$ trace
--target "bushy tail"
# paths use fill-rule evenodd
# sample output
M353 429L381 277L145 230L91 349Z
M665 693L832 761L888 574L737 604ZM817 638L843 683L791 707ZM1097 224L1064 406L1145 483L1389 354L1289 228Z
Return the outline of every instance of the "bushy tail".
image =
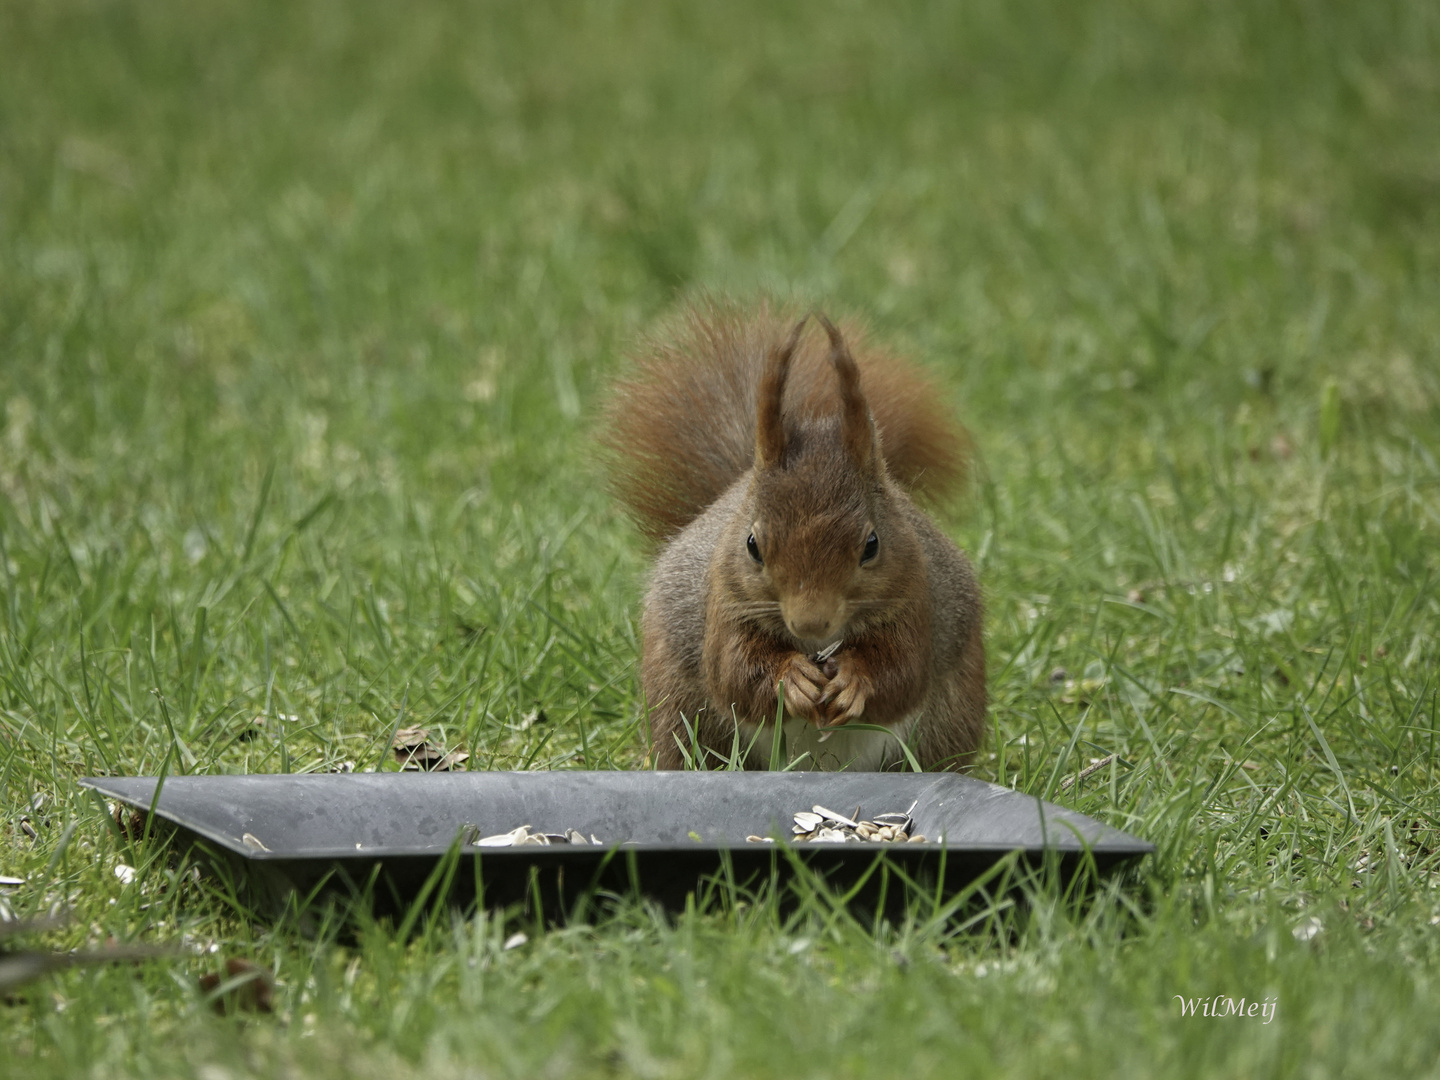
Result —
M753 464L756 444L756 397L767 350L787 337L799 314L763 305L749 312L713 299L689 307L643 342L627 375L616 384L607 406L602 438L616 494L647 537L657 542L675 534L704 510ZM955 490L965 479L970 444L963 428L947 414L937 386L913 365L867 346L858 327L841 322L841 329L860 370L861 388L872 412L888 473L914 495L935 500ZM837 414L841 406L836 376L827 361L830 345L823 332L804 335L795 353L785 393L785 412L789 418L808 419Z

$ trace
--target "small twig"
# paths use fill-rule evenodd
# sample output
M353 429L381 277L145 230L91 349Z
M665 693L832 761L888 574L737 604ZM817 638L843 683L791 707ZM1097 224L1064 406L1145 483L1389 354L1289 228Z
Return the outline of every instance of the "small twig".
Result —
M48 974L71 967L116 962L134 962L157 958L179 957L179 951L165 946L129 945L121 944L85 951L66 953L25 950L0 952L0 994L7 994L22 985ZM32 924L24 929L38 929L40 924Z
M1111 764L1118 756L1113 753L1094 762L1076 774L1062 780L1059 785L1059 791L1063 792Z

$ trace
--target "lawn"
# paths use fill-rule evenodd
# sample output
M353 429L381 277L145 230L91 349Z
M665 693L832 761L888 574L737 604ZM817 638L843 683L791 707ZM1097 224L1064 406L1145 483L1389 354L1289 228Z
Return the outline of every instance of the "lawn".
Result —
M1429 2L757 3L6 3L0 4L0 867L6 916L67 915L64 925L20 940L53 949L150 942L173 956L50 975L0 1003L8 1076L409 1076L1437 1076L1440 1063L1440 8ZM166 848L120 836L74 780L87 774L392 768L390 732L414 724L482 769L636 768L646 753L635 668L644 550L603 489L594 456L597 406L637 334L699 292L788 299L859 317L938 376L979 449L971 496L940 516L977 565L986 593L992 728L975 775L1064 802L1157 844L1154 857L1079 899L1042 882L980 922L854 919L813 893L796 909L724 898L669 917L630 900L548 931L511 912L347 928L258 919L217 883L177 873ZM216 1015L198 982L230 958L250 959L274 975L274 1012ZM1265 1002L1266 1018L1184 1014L1216 998ZM1111 753L1115 762L1060 794L1061 781Z

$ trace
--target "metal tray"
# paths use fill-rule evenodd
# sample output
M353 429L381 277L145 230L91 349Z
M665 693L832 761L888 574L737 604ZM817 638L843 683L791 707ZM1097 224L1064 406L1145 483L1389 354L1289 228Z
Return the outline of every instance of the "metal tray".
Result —
M667 905L681 905L709 875L721 874L741 885L793 875L797 858L839 887L865 881L872 892L886 875L872 873L880 863L953 894L1017 849L1033 865L1050 856L1067 876L1088 860L1102 873L1154 846L1079 813L982 781L952 773L795 773L560 771L410 774L170 776L159 787L154 777L95 777L79 783L124 804L154 813L237 871L262 900L281 903L290 892L358 891L373 880L372 900L379 911L401 911L422 895L465 825L476 825L481 836L506 832L524 823L546 833L575 828L610 846L463 847L445 886L457 903L505 904L525 900L562 913L585 893L638 891ZM793 814L817 804L846 815L910 811L924 844L788 844ZM746 842L751 834L778 837L776 845Z

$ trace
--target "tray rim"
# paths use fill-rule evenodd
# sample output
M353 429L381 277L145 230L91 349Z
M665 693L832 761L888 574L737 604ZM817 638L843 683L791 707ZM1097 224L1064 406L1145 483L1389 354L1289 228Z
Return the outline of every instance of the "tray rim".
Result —
M803 852L807 858L820 853L883 854L899 852L994 855L1018 851L1031 855L1076 855L1089 852L1108 861L1133 858L1155 853L1156 845L1067 807L1055 807L1097 823L1107 833L1097 844L1080 837L1073 824L1061 818L1055 822L1058 843L951 842L938 839L912 843L874 844L794 844L782 836L769 843L700 840L681 843L623 841L601 846L557 845L498 848L462 847L461 855L522 861L540 856L582 861L623 852L642 854L743 852L756 855L767 850ZM315 861L372 861L390 858L440 858L455 845L453 839L444 846L368 846L315 848L302 853L253 849L239 840L166 811L164 805L154 805L155 815L253 863L283 863ZM101 776L77 778L78 786L134 808L149 811L151 803L106 787L111 780L158 781L156 776ZM188 782L216 779L239 780L248 777L324 778L328 782L342 782L352 774L254 773L250 774L198 774L164 777L164 783L182 779ZM934 775L937 782L949 777L968 780L1051 807L1056 804L981 780L947 773ZM620 770L561 770L571 774L637 775ZM505 772L510 776L542 776L554 773ZM399 776L408 774L374 773L360 776Z

